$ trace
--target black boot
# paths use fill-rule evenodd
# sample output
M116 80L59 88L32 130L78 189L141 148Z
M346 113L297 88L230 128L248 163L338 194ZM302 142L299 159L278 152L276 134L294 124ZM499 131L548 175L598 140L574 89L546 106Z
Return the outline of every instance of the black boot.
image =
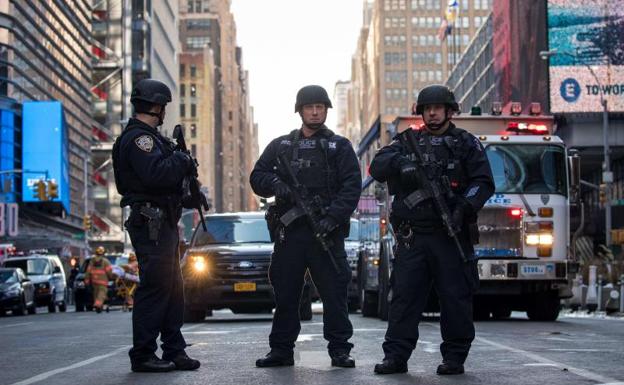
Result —
M335 367L351 368L355 367L355 360L347 353L340 353L342 354L337 354L332 356L331 359L331 365Z
M271 351L265 357L261 358L256 361L256 367L267 367L288 366L294 366L294 360L291 353L290 355L286 354L281 354Z
M378 374L385 374L406 373L408 370L407 363L398 361L390 358L386 358L379 364L375 364L374 372Z
M176 370L196 370L201 366L200 361L191 358L185 353L179 353L176 357L170 360L174 363Z
M168 372L173 370L177 368L174 363L170 361L162 360L155 356L153 356L146 360L140 361L133 361L131 364L131 370L134 372Z
M452 375L463 374L464 372L464 368L462 364L457 363L450 361L445 361L437 367L437 374L440 375Z

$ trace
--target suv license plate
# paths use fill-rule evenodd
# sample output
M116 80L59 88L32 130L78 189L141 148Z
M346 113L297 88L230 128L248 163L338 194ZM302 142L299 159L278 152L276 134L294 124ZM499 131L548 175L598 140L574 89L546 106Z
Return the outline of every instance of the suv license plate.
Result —
M237 292L251 292L256 291L256 283L254 282L240 282L234 284L234 291Z
M523 275L544 275L545 273L545 266L541 265L523 265L521 270Z

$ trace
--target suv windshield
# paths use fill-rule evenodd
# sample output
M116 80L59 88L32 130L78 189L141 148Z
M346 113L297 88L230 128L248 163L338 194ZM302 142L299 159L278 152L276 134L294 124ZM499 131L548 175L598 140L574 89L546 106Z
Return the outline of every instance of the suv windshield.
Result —
M3 264L7 267L18 267L22 269L28 275L46 275L53 274L48 260L40 258L32 258L34 259L18 260L8 260Z
M16 283L17 281L16 275L15 275L13 271L0 271L0 283Z
M359 241L360 239L360 230L359 221L354 220L350 220L350 230L348 238L345 239L348 241Z
M500 144L492 144L487 147L486 151L493 175L497 193L558 194L567 196L566 181L565 154L563 147L555 145Z
M269 234L266 223L264 218L217 217L208 217L206 220L207 232L204 231L201 225L197 227L192 242L192 246L201 246L211 244L252 243L271 243Z

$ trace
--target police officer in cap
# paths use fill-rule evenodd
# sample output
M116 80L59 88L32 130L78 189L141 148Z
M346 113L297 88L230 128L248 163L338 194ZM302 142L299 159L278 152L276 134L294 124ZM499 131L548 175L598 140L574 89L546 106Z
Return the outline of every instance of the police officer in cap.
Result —
M276 241L269 272L269 277L275 293L276 308L269 340L271 350L266 356L255 361L258 367L289 366L294 365L293 352L295 342L300 331L299 304L305 273L309 270L323 302L324 337L328 342L328 348L332 366L343 367L355 367L355 361L348 355L353 345L348 342L354 331L348 317L347 296L347 286L351 278L351 270L346 259L344 240L349 232L349 220L358 203L361 190L361 176L357 158L350 142L345 138L334 133L324 125L328 110L332 105L326 91L321 86L311 85L302 88L297 94L295 108L302 120L302 127L273 140L260 156L250 176L251 187L257 195L266 198L276 196L275 215L268 219L270 230ZM321 232L328 234L338 269L333 266L329 256L315 238L305 218L300 217L286 227L278 218L294 207L292 182L284 169L277 162L278 154L284 154L292 166L300 183L306 187L310 198L315 197L326 210L320 221Z
M442 219L431 198L425 198L410 209L404 199L413 192L424 187L415 163L416 158L397 140L382 148L373 159L370 169L371 177L380 182L387 182L390 194L394 195L390 219L398 243L391 280L392 293L389 313L389 321L383 348L385 356L382 363L375 365L375 372L379 374L403 373L408 370L407 362L418 340L418 325L430 291L434 286L439 298L442 341L440 348L443 360L436 370L439 375L461 374L475 333L472 317L472 301L479 281L473 245L476 241L476 215L495 190L489 163L480 141L466 131L455 126L451 121L452 115L459 110L453 94L445 85L431 85L421 90L417 100L416 113L421 115L425 125L417 131L417 141L424 155L436 162L428 166L436 179L447 182L453 194L446 194L445 199L453 218L453 223L461 229L458 235L466 261L462 257L460 251L443 226Z
M136 83L131 95L131 102L134 108L134 115L115 142L113 149L113 164L117 189L122 196L121 207L130 206L132 210L125 224L138 260L140 275L140 284L135 293L135 303L132 317L133 333L133 346L129 353L133 372L162 372L174 370L193 370L199 368L200 362L189 358L185 352L186 344L180 330L183 324L183 312L184 306L183 287L178 254L178 231L177 224L181 214L181 191L183 178L193 172L193 160L186 153L175 151L173 142L161 135L157 129L163 122L165 115L165 107L172 99L171 91L164 83L151 79L144 79ZM157 347L156 340L160 333L163 355L160 360L155 354Z

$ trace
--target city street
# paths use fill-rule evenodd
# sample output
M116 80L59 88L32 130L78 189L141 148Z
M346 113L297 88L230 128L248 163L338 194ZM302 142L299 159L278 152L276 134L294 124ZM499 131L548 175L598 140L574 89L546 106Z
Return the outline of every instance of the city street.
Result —
M477 336L463 376L443 377L435 375L435 369L440 360L438 345L440 341L438 323L435 318L426 319L420 328L421 336L418 347L409 364L408 374L381 376L373 375L373 365L382 358L381 345L386 326L385 322L352 314L355 347L352 353L358 364L355 369L331 369L322 334L322 307L315 305L314 320L303 323L297 346L294 367L266 369L255 368L254 361L268 351L267 338L271 324L269 315L235 315L228 311L219 311L202 323L186 325L183 330L189 345L188 354L202 361L202 367L197 372L176 372L161 374L139 374L130 372L127 351L131 342L130 314L114 310L107 314L69 312L22 317L0 317L0 384L67 384L71 383L92 384L286 384L290 383L311 384L502 384L624 384L624 319L564 316L554 323L530 322L519 312L508 321L477 322Z

